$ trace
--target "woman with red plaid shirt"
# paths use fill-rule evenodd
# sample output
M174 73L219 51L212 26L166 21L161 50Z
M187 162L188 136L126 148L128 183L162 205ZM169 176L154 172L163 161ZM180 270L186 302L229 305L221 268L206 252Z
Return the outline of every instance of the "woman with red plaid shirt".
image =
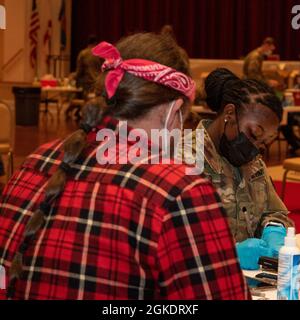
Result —
M133 144L130 139L117 139L115 164L97 161L102 142L96 141L96 133L103 129L110 129L118 135L121 121L127 120L129 126L128 137L137 128L143 128L148 135L152 129L169 129L180 128L182 117L186 115L194 97L195 84L189 75L188 62L183 51L170 36L146 33L133 35L119 41L116 47L107 43L100 43L92 52L104 59L98 87L105 93L107 111L104 115L97 103L89 103L83 111L83 122L77 131L63 141L57 140L41 147L28 157L20 169L8 183L2 196L0 222L0 263L8 272L6 296L11 299L249 299L249 292L237 260L234 244L220 200L209 182L198 175L186 175L187 165L177 164L172 160L170 164L157 163L151 164L147 148L153 144L149 140L146 147L148 156L138 163L132 164L123 162Z

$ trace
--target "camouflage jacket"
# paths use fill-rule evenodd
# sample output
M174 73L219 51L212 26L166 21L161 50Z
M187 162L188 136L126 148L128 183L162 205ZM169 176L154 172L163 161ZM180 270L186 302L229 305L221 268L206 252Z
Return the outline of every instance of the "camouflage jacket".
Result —
M239 168L232 166L227 160L218 153L206 129L212 120L202 120L196 129L204 129L204 174L212 183L216 189L221 199L227 214L230 227L236 241L239 242L253 236L260 237L263 227L270 221L283 223L285 227L293 226L293 222L287 217L288 211L286 207L277 194L273 186L271 179L267 172L265 164L262 159L258 157L250 163ZM180 154L184 153L185 159L195 159L196 153L196 145L195 130L192 134L192 139L185 140L185 146L184 150L181 148L177 149ZM186 140L193 145L189 148L187 148ZM245 213L246 208L247 214Z
M262 71L262 67L264 59L264 55L260 53L259 48L257 48L249 53L246 57L244 61L243 71L244 75L244 78L249 79L254 79L264 81L266 81Z

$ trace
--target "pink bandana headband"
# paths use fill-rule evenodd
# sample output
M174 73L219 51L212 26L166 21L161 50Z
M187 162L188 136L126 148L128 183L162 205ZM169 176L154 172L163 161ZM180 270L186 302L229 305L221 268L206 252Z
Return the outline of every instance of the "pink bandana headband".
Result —
M102 66L102 71L111 70L107 75L105 81L105 85L108 97L109 98L113 97L125 72L132 74L137 77L163 85L178 91L185 95L192 101L195 99L195 82L188 76L171 68L152 61L140 59L131 59L123 61L119 52L118 49L111 44L106 42L102 42L92 49L93 55L98 56L105 59L105 60Z

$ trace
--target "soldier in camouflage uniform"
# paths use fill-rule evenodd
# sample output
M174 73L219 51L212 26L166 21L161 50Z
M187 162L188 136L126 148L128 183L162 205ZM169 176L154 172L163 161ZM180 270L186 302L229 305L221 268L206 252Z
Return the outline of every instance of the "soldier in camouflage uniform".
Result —
M295 224L287 216L288 210L275 191L265 165L259 153L260 148L270 143L276 136L282 113L282 105L270 87L263 82L255 80L242 80L226 69L217 69L210 74L205 81L206 101L209 107L218 114L215 120L202 120L197 129L204 129L204 156L201 152L201 148L197 148L199 141L196 130L190 135L190 139L184 138L184 145L177 149L188 163L192 163L192 159L200 167L200 159L204 157L204 175L210 180L217 190L227 214L230 227L237 244L237 249L242 268L249 269L257 269L259 256L276 256L280 247L283 245L286 228Z
M228 217L229 226L236 241L240 242L252 236L260 237L262 229L269 221L278 221L286 226L291 226L292 222L287 218L288 210L277 194L274 188L261 156L257 156L253 161L239 168L235 167L224 157L218 152L206 129L212 122L212 120L202 120L196 129L204 129L204 174L212 183L220 196L221 200ZM184 139L192 144L192 148L185 143L184 150L191 151L190 153L184 152L185 159L193 159L196 155L196 134L194 130L190 139ZM250 224L247 224L246 216L248 215ZM243 210L245 208L247 212L246 215Z
M264 76L262 70L263 62L266 56L270 55L275 49L274 39L269 37L263 41L262 45L249 53L246 57L244 61L243 71L244 73L244 77L247 79L254 79L267 82L267 80ZM272 84L271 82L270 85Z

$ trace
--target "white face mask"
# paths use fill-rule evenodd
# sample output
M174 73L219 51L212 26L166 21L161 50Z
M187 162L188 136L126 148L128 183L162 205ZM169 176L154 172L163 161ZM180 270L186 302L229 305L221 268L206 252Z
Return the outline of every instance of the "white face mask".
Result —
M176 101L173 101L170 105L170 107L165 120L164 127L164 146L167 147L168 145L168 124L171 113L175 105ZM180 128L182 132L183 130L183 118L181 108L179 111L180 124Z

